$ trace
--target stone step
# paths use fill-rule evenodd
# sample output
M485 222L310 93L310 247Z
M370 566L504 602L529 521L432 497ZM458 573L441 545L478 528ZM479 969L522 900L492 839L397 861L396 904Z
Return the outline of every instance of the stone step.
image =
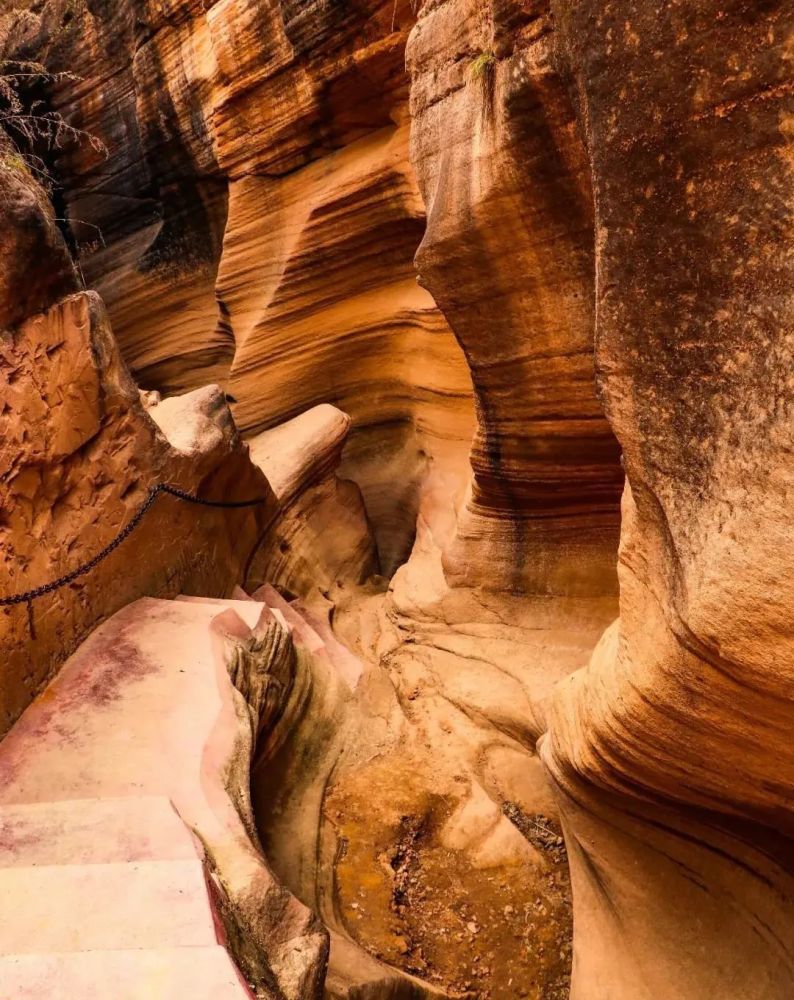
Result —
M0 955L0 997L6 1000L139 1000L245 1000L254 996L239 975L224 948L215 946L168 949L108 950L51 954Z
M247 596L228 599L201 597L186 595L178 595L175 600L190 603L217 606L219 610L233 610L241 619L249 629L254 630L271 620L275 619L286 631L291 632L292 628L280 610L269 607L264 603ZM234 588L242 594L246 593L238 588ZM253 608L259 609L254 613Z
M281 613L291 630L296 643L303 646L313 653L324 649L325 645L322 639L318 634L306 621L301 614L297 611L269 584L265 584L254 592L253 598L258 601L264 601L271 610Z
M219 943L202 862L197 858L190 860L26 867L0 869L0 955L121 949L150 949L212 946Z
M228 599L187 595L178 595L174 600L182 602L217 606L219 610L231 609L236 612L249 628L254 629L258 623L260 615L263 609L263 603L251 600Z
M68 799L163 795L175 803L180 815L191 828L215 822L214 809L207 796L207 781L221 782L212 769L221 766L208 748L232 743L239 726L225 665L220 662L211 640L211 622L224 612L225 603L189 602L144 598L123 609L97 629L67 662L40 697L35 700L0 743L0 804L21 804ZM244 614L263 605L239 602ZM230 804L221 804L226 818L234 812Z
M290 944L257 923L258 912L246 895L253 878L265 899L276 884L258 857L227 786L251 722L240 717L237 695L228 670L234 644L215 627L226 615L245 637L256 631L260 614L271 615L262 602L205 600L177 601L143 598L122 609L96 629L0 742L0 1000L15 1000L26 995L93 999L247 996L246 992L228 992L230 959L216 956L212 962L224 961L224 976L193 975L191 961L182 961L184 975L154 958L166 985L146 986L149 965L126 958L60 958L110 952L212 949L226 945L196 835L219 860L230 907L261 951L287 957L298 970L313 963L321 943L303 929L310 916L294 899L284 921ZM252 654L251 671L268 666Z
M165 796L142 796L129 798L79 799L0 806L0 869L40 866L107 864L117 862L195 860L199 855L192 835Z
M350 689L354 690L364 671L364 665L358 657L336 638L330 625L322 620L297 600L290 603L284 599L272 585L264 584L253 593L254 600L263 601L276 613L281 613L286 619L297 645L302 645L315 655L321 653L326 656L333 667Z
M300 614L309 627L318 635L324 644L330 660L351 689L355 689L364 671L364 666L361 660L336 637L330 624L304 605L301 599L292 602L291 607Z

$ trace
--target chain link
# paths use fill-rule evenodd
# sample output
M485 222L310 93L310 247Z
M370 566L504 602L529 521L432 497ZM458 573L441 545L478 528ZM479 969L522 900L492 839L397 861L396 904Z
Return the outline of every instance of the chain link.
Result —
M206 499L168 484L161 483L149 489L147 496L132 518L121 530L111 542L87 562L57 579L28 591L8 597L0 597L0 607L13 606L29 602L53 592L70 583L89 572L106 558L134 531L160 494L168 494L183 501L209 507L235 509L256 506L266 502L270 498L264 497L239 501L220 501Z

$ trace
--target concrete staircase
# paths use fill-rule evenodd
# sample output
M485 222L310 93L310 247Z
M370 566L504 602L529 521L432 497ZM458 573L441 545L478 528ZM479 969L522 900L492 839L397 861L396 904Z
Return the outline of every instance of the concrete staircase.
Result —
M265 906L269 891L281 893L276 910L285 922L284 898L251 841L228 792L229 765L251 751L252 732L241 732L240 696L231 683L219 645L219 628L239 638L278 624L315 655L326 656L349 686L356 685L362 666L317 620L313 622L268 586L253 598L238 590L235 600L183 597L171 602L145 598L126 607L94 632L0 743L0 1000L235 1000L255 995L229 956L218 901L228 907L227 886L208 874L205 852L233 862L228 866ZM307 933L302 906L292 899L295 948ZM236 777L247 784L247 769Z
M0 997L17 1000L47 997L72 1000L97 997L130 1000L147 997L231 1000L252 995L229 958L213 908L203 862L192 836L165 797L141 797L71 800L8 805L0 809Z

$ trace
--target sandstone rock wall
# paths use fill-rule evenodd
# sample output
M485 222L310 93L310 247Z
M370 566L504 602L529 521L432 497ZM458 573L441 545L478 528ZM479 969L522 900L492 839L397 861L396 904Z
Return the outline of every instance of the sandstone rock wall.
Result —
M620 557L620 620L604 637L589 666L556 690L543 757L559 786L572 856L577 929L572 997L583 1000L725 996L740 1000L789 997L794 976L792 893L794 759L789 736L794 705L794 643L791 630L792 497L792 153L791 6L782 2L665 4L558 0L554 5L586 135L595 192L597 364L608 416L623 449L627 476Z
M616 446L592 389L592 209L588 166L570 102L550 58L553 34L548 4L476 3L460 0L420 5L382 0L355 4L218 2L210 4L88 3L78 42L70 41L61 55L83 80L66 82L53 99L72 122L106 142L107 157L86 146L64 152L56 164L86 280L103 294L125 357L143 386L177 392L216 379L228 392L243 433L263 431L319 403L334 403L354 419L341 471L359 482L374 525L384 571L390 573L408 555L424 483L439 474L459 503L470 475L465 462L477 416L472 488L444 568L452 584L596 594L612 588L621 477ZM413 257L421 242L417 261L424 290L416 285Z
M63 149L55 163L84 275L106 295L124 355L145 385L180 391L218 377L269 460L281 445L274 426L318 403L336 403L354 419L339 471L360 483L386 575L407 557L419 513L418 542L385 596L379 581L338 608L334 623L373 670L361 693L372 728L354 725L365 751L333 786L309 769L312 810L298 845L288 812L277 814L279 861L308 900L322 882L328 912L359 944L414 973L421 950L394 931L390 875L381 862L406 834L404 816L430 821L443 783L440 848L478 853L492 831L516 841L503 807L555 819L534 747L536 737L565 825L575 905L573 1000L787 1000L794 982L791 591L792 401L791 381L792 13L784 1L425 0L414 12L406 2L89 0L77 39L62 54L83 78L56 87L54 104L108 146L108 157L89 147ZM0 235L6 405L13 463L1 474L10 590L50 576L53 549L66 567L90 522L98 545L130 515L152 475L220 492L256 484L234 431L203 415L213 443L202 451L198 430L166 442L152 421L173 427L191 402L164 401L147 416L112 346L97 300L73 292L77 281L43 200L0 171L14 227ZM81 632L132 595L184 586L225 589L240 565L237 547L259 526L208 513L212 544L195 535L195 511L172 510L141 543L149 575L127 578L121 556L60 604L6 612L8 720ZM377 566L358 494L331 475L343 434L337 414L321 449L329 467L309 491L297 465L278 500L287 514L260 554L282 583L331 589L349 548L355 584ZM346 745L340 720L318 695L316 711L290 730L289 765L317 739ZM626 474L619 560L620 614L582 670L596 637L613 616L622 448ZM344 511L350 535L322 539L323 569L314 572L307 525L330 525ZM566 920L550 917L533 930L563 944ZM359 927L359 887L369 879L372 919ZM12 293L33 254L46 256L16 299ZM281 770L262 778L263 801L274 803ZM330 857L316 883L318 830ZM567 958L545 982L565 990ZM479 818L465 851L459 819ZM409 33L410 106L402 62ZM221 413L220 393L200 398Z
M432 467L454 473L465 486L467 454L474 424L469 373L461 351L429 295L416 285L412 260L424 229L424 208L408 161L407 78L404 71L405 40L414 16L407 0L370 0L352 5L329 3L260 3L226 0L209 3L89 2L78 41L70 41L60 56L83 80L66 82L53 99L67 117L106 144L107 157L85 146L63 152L56 165L86 280L103 294L125 358L143 387L173 392L218 380L229 391L238 425L244 433L267 429L319 403L334 403L354 418L343 470L362 485L386 570L394 567L410 550L421 484Z
M416 259L421 281L428 288L462 344L472 375L477 402L478 430L472 454L473 488L453 545L444 556L448 580L490 588L562 593L601 593L615 585L613 570L621 477L617 446L596 399L593 377L593 213L588 164L567 91L553 64L553 25L547 3L447 1L423 4L407 53L411 75L412 159L427 207L429 221Z
M9 596L36 588L85 563L109 543L137 512L151 487L162 481L217 499L269 496L268 483L251 464L217 388L192 392L180 408L175 444L171 444L141 403L137 389L120 360L100 301L94 293L79 293L1 335L0 369L3 397L3 452L7 459L0 474L3 562L0 571L0 595ZM162 495L132 535L100 565L73 583L35 601L3 609L0 618L4 654L0 693L0 727L6 728L72 649L100 620L142 593L169 595L183 590L219 594L228 593L244 572L246 560L275 502L237 511L199 508Z
M207 388L147 411L117 349L101 300L96 294L79 292L54 301L77 281L45 195L25 169L0 165L0 191L9 210L0 233L0 378L2 415L0 481L0 549L0 594L4 597L32 590L84 564L115 537L143 503L151 486L163 481L213 498L271 497L267 481L250 462L219 389ZM274 498L254 509L227 511L190 507L162 496L130 538L92 572L40 600L0 609L0 636L4 653L0 678L0 732L4 732L62 661L100 620L142 593L170 595L184 588L220 595L240 579L247 558L275 504ZM46 310L25 318L28 310Z

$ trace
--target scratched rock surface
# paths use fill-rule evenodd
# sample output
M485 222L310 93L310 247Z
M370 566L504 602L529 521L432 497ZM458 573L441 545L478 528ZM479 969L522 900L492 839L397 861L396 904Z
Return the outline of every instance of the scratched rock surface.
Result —
M0 684L0 732L5 730L81 639L102 619L142 593L169 595L184 589L223 595L241 578L246 556L276 504L266 480L250 462L219 389L210 387L188 394L181 401L147 411L119 353L102 304L96 293L76 293L52 302L76 281L61 236L53 224L46 196L26 172L0 165L0 185L13 204L10 226L5 218L0 243L0 314L5 322L0 335L0 384L2 388L2 462L0 488L2 565L0 569L0 596L10 596L45 584L89 560L130 521L153 485L164 481L209 497L238 498L265 496L269 501L257 508L233 511L196 508L162 495L130 538L92 572L44 598L0 610L3 656ZM46 310L21 320L27 308Z

